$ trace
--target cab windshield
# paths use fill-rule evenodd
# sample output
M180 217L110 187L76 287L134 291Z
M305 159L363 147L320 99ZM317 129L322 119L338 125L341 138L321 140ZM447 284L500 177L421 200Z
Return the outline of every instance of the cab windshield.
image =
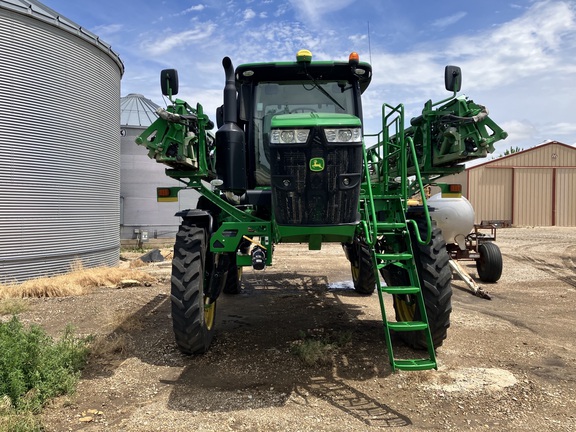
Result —
M318 80L301 82L296 81L276 82L261 82L257 84L255 91L255 98L253 118L253 124L256 164L256 183L261 186L270 184L269 139L272 117L281 114L308 113L337 113L357 115L353 87L348 81L339 82Z

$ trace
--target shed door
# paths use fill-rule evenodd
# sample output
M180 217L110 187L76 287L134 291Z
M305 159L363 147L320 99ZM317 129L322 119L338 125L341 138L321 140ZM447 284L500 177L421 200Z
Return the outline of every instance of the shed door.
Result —
M550 226L553 222L552 214L553 204L553 169L528 169L514 169L514 176L513 224L521 226Z
M576 226L576 168L556 168L555 195L555 225L560 226Z

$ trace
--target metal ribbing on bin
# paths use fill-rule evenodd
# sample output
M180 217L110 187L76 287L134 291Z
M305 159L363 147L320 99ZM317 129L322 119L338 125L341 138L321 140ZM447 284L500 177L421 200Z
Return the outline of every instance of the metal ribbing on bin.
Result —
M117 264L119 251L120 127L120 83L123 67L117 55L95 36L36 1L0 1L0 50L3 60L3 74L0 86L0 188L2 195L0 206L0 282L19 281L44 275L66 272L74 261L81 261L85 267Z

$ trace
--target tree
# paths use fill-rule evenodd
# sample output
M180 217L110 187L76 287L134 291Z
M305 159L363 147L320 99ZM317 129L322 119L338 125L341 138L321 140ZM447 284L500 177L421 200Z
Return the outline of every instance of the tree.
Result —
M511 146L510 148L505 150L504 153L499 155L498 157L501 157L509 155L525 150L519 147L513 147Z

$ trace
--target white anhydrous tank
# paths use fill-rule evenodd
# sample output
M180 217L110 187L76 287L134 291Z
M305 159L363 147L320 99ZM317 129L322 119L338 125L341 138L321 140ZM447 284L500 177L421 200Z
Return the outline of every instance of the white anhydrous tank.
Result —
M455 198L443 198L440 192L427 200L428 205L434 210L430 212L432 220L436 221L437 225L442 231L446 243L457 243L461 250L465 250L465 238L471 231L474 225L474 210L471 204L465 197Z

